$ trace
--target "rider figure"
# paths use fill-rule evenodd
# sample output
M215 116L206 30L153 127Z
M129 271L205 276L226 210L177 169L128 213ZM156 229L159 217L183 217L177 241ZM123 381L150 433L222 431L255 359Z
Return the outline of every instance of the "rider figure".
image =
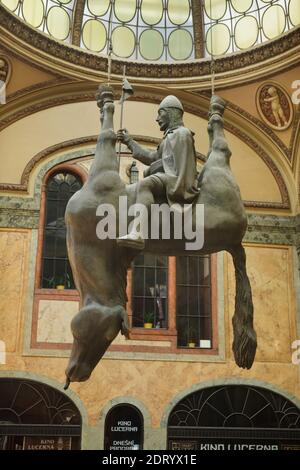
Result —
M126 129L119 130L117 134L117 139L126 145L130 150L134 158L148 166L160 159L162 164L155 174L151 174L151 167L146 173L150 174L138 183L136 203L142 204L148 208L159 198L167 199L169 205L177 203L182 205L192 203L195 198L199 193L196 180L197 176L196 159L196 155L193 136L192 132L184 126L182 119L184 110L180 101L174 95L169 95L160 103L156 120L161 130L164 134L163 138L156 151L147 150L141 147L128 133ZM118 239L118 244L127 247L132 247L143 250L144 246L144 240L134 224L129 234Z

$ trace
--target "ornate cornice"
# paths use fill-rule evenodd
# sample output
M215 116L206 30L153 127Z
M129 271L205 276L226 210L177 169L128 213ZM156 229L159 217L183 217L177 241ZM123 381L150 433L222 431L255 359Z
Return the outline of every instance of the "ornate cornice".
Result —
M56 78L42 82L34 84L24 88L22 88L8 95L7 96L7 102L9 102L15 100L28 94L47 89L60 85L70 83L68 84L72 83L68 78L60 77L61 78Z
M99 80L99 76L106 76L107 68L107 58L89 52L74 46L59 42L29 26L0 5L0 33L3 43L18 51L20 57L31 56L32 61L41 63L46 69L78 77L87 78L94 80ZM258 46L248 51L236 53L228 56L217 58L215 63L216 81L219 86L231 86L240 82L240 73L243 68L243 83L253 79L255 75L261 77L266 75L265 66L269 70L282 70L295 64L298 59L297 52L300 48L300 28L298 27L274 40ZM112 77L121 77L123 73L123 66L126 65L127 76L136 77L136 80L145 82L150 81L168 84L179 82L189 84L195 89L201 81L204 89L210 87L210 60L201 59L188 62L168 63L133 62L114 59L112 63Z

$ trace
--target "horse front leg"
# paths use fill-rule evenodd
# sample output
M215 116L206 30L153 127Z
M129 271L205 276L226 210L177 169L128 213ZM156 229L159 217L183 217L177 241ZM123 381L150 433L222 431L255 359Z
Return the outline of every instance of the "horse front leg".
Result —
M251 287L246 270L246 258L245 251L242 245L238 245L238 246L229 250L232 256L235 269L236 285L235 310L234 315L232 319L234 338L232 347L236 363L239 367L249 369L251 368L255 357L257 345L257 340L256 333L253 326L253 307Z

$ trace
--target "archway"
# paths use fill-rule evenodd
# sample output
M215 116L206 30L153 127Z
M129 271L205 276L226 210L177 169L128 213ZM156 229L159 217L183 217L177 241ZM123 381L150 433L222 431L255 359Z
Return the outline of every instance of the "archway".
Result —
M44 383L20 378L0 378L0 448L4 450L67 450L80 449L82 419L79 410L67 395Z
M143 449L144 431L144 425L142 413L133 405L127 403L123 403L115 406L109 411L106 417L105 422L104 450L139 450Z
M192 393L181 399L171 411L168 421L168 449L174 449L224 450L233 449L265 450L272 449L300 449L300 409L288 399L281 395L265 388L249 385L223 385L225 386L210 387Z

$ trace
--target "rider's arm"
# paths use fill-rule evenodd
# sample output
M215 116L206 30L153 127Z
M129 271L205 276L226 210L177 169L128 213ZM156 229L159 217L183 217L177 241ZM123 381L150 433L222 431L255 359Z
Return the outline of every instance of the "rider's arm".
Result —
M133 139L126 129L120 129L117 133L117 139L121 142L127 146L132 153L134 158L140 161L146 165L149 165L159 158L157 150L153 151L149 150L142 147Z
M142 147L135 141L132 138L127 144L127 146L131 151L134 158L140 161L146 165L149 165L158 159L158 153L156 150L154 151L149 150Z

